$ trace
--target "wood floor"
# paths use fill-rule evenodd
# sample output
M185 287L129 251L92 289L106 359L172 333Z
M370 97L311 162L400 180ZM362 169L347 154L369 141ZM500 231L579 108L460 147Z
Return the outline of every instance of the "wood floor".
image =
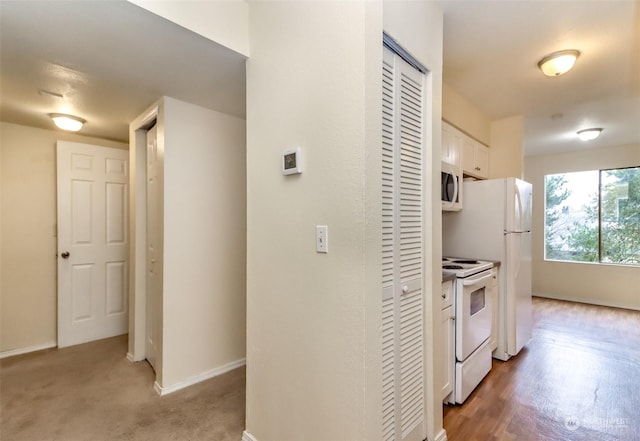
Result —
M444 424L449 441L565 441L627 441L640 440L640 312L546 299L534 298L534 319L533 338L529 345L508 362L493 360L493 369L463 405L444 407Z

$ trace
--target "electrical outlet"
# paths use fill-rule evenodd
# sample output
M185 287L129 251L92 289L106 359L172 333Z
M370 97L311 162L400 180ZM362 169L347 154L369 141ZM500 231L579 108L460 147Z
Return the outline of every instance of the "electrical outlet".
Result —
M328 227L325 225L316 225L316 252L321 253L328 253Z

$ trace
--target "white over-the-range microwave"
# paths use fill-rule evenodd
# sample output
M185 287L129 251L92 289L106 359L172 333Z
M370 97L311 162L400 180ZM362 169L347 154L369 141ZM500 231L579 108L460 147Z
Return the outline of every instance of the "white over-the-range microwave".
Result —
M463 178L462 173L453 165L442 161L441 168L441 195L442 211L458 211L462 209L462 203L463 199L462 195L463 185L462 186Z

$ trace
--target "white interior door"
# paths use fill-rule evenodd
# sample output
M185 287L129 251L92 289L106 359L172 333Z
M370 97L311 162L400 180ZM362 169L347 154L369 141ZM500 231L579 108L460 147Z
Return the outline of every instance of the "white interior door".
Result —
M424 368L423 217L422 187L424 136L423 123L424 75L385 47L383 59L383 168L382 172L383 190L382 210L383 220L382 330L383 348L383 440L388 441L423 441L426 436L424 397L425 393Z
M157 125L147 131L147 257L146 296L146 325L145 356L153 368L157 371L156 367L160 334L160 328L162 316L160 310L163 278L162 227L162 215L163 211L162 198L161 164L159 156L157 141Z
M128 329L128 284L127 263L128 241L128 151L85 144L58 141L57 146L58 284L58 346L63 347L127 333Z

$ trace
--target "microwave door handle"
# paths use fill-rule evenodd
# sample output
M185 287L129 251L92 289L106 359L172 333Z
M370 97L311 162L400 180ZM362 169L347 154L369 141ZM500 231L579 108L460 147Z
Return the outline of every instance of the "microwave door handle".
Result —
M491 273L478 278L471 278L463 279L463 286L468 286L475 285L493 278L493 273Z
M450 175L447 168L443 166L442 170L443 174L443 178L441 184L441 197L443 204L446 202L446 208L452 208L451 202L449 199L449 187Z
M455 174L454 175L454 170L452 166L448 166L446 170L446 175L444 189L447 198L449 198L449 182L452 181L454 186L453 195L448 202L448 208L454 208L457 200L458 192L458 181Z
M452 208L458 200L458 190L459 192L458 185L458 180L457 175L454 174L454 171L452 167L452 171L451 175L453 180L454 188L454 194L452 200Z

